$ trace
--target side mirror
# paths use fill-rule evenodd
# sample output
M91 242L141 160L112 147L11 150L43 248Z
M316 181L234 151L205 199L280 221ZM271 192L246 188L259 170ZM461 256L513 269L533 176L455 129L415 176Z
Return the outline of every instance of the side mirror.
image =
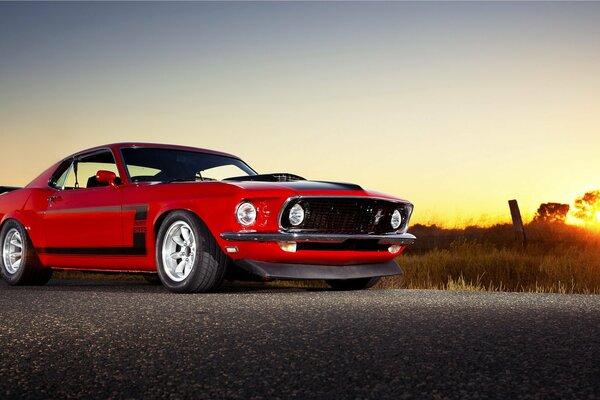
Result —
M117 177L115 173L110 171L103 170L99 170L96 174L96 178L97 182L102 183L108 184L110 186L115 188L117 187L116 183Z

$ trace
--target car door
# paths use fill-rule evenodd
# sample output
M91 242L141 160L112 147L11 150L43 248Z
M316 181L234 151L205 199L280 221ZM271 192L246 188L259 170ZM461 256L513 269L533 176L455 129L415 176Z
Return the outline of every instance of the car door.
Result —
M119 174L112 152L107 149L75 157L60 168L50 182L52 189L48 198L47 208L44 214L45 247L44 252L50 254L99 256L104 255L117 255L122 253L123 245L122 222L122 194L118 185L112 186L98 182L95 177L98 170L108 170ZM94 259L90 256L90 264L94 264Z

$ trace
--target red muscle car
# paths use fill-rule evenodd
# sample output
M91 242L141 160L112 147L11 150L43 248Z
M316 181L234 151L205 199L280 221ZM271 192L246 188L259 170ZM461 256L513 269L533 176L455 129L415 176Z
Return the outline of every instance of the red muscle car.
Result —
M44 284L50 279L53 270L77 270L145 273L150 280L157 275L164 286L175 292L205 292L217 288L224 279L324 279L333 289L348 290L369 288L381 277L403 273L394 260L416 237L406 232L413 205L399 198L365 190L354 184L312 181L288 173L258 174L238 157L224 153L196 148L161 144L119 143L89 149L70 156L55 164L23 188L0 187L0 243L2 247L1 272L3 279L11 285Z

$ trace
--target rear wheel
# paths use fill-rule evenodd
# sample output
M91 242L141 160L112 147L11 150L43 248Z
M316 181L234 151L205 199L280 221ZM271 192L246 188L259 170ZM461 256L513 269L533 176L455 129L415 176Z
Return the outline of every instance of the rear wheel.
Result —
M2 255L0 258L0 272L4 280L11 285L43 285L52 277L52 270L49 268L44 268L38 258L31 241L24 227L17 220L10 220L5 223L0 232L0 240Z
M184 211L176 211L169 214L163 222L159 230L156 245L156 258L158 275L163 285L171 291L183 293L206 292L216 289L222 282L226 271L226 257L205 225L198 217L191 213Z
M375 285L380 279L380 277L373 277L371 278L363 278L340 280L326 280L326 282L332 289L337 290L343 291L356 290L368 289Z

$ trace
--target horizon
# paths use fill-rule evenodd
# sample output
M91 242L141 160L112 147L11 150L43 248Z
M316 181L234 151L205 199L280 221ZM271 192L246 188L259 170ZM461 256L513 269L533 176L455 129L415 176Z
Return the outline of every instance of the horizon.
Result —
M599 3L0 3L0 134L4 139L0 161L0 185L25 185L59 159L86 148L110 142L137 141L167 143L205 148L236 154L261 173L287 171L310 179L346 181L407 199L416 205L412 223L433 223L446 227L511 222L507 200L518 199L524 220L530 221L541 203L554 202L573 205L576 198L600 188L598 183L600 136L600 100Z

